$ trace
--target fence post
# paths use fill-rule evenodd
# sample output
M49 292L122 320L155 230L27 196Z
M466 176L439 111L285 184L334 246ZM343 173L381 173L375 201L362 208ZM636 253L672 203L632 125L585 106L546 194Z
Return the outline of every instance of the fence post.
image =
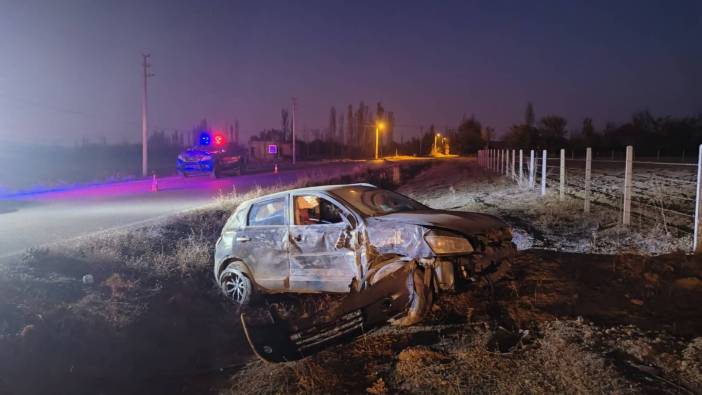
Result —
M505 162L505 173L504 171L505 176L508 176L510 172L510 150L508 149L506 150L505 151L506 155Z
M518 181L520 185L521 186L523 182L523 151L521 148L519 151L519 176Z
M401 183L401 170L399 165L397 165L392 168L392 180L393 184L398 185L402 184Z
M535 153L533 149L530 152L529 174L529 188L533 190L535 186L535 157L534 155Z
M625 177L624 186L623 218L623 225L626 226L630 225L631 221L631 206L632 184L633 146L627 146L626 149Z
M588 147L586 150L586 159L585 172L584 189L585 187L584 196L584 213L590 213L590 205L591 183L591 174L592 152L592 148Z
M693 251L696 255L702 253L702 222L700 216L702 216L702 147L702 143L699 147L697 171L697 182L695 212L694 228L693 247Z
M564 199L565 189L565 149L561 149L560 152L560 174L559 195L559 199L562 200Z
M490 158L490 170L493 171L495 170L495 150L493 149L491 149Z
M542 165L541 186L541 196L544 196L546 192L546 188L547 166L547 150L543 150L542 153Z
M505 166L504 163L505 158L504 149L502 150L500 150L500 174L503 175Z
M512 165L511 169L512 177L513 182L516 178L515 166L516 156L516 150L514 149L512 149Z
M500 169L500 150L496 150L496 154L495 157L496 161L495 166L496 164L495 171L497 173L499 173Z
M509 151L507 148L505 151L505 175L508 175L509 173Z
M501 150L498 150L498 174L500 174L501 176L503 169L503 163L504 157L503 150L499 149Z

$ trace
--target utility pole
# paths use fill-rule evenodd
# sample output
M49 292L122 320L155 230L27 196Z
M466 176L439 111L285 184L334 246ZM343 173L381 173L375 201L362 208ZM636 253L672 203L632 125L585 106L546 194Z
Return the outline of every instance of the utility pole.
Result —
M296 99L294 96L292 99L292 164L294 165L296 162L296 146L295 119Z
M149 54L142 54L143 80L143 92L142 115L142 177L148 177L148 124L147 81L149 77L153 77L155 74L148 72L151 65L148 61L151 55Z

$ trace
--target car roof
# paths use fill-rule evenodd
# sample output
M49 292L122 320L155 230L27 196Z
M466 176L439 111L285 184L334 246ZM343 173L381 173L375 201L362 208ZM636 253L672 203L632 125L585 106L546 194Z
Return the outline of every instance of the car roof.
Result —
M254 198L244 202L246 205L256 203L256 202L270 199L286 195L291 193L308 192L331 192L337 190L354 187L363 187L377 189L377 186L367 183L356 183L352 184L325 185L308 187L292 189L273 193Z

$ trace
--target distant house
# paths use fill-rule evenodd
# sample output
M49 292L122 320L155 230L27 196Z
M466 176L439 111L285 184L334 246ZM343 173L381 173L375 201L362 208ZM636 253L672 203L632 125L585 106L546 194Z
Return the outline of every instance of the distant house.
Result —
M251 140L249 143L249 159L255 161L271 161L290 158L292 157L292 145L290 142L282 143L278 141L270 140Z

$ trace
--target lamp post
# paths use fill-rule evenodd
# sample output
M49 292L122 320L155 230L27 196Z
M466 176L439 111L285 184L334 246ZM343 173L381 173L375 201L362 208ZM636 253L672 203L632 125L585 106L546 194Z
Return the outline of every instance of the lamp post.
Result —
M379 136L380 130L384 129L384 125L383 122L377 122L376 125L375 154L375 160L379 159Z
M438 151L437 142L437 138L440 137L441 137L441 135L440 133L436 133L434 137L434 139L433 150L435 155Z

